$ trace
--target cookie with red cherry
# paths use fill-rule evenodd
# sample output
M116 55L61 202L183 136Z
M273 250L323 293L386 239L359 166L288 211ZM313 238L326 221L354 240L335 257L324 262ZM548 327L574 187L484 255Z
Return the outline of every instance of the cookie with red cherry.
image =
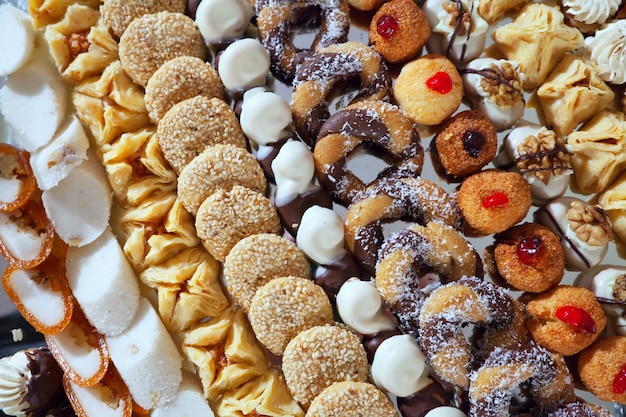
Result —
M579 374L582 381L586 388L597 397L604 401L622 403L626 403L626 336L613 336L605 338L599 339L588 348L582 351L578 357L577 365Z
M603 310L593 293L588 289L566 285L560 285L550 290L536 295L525 294L521 298L525 305L525 325L531 336L536 342L551 351L566 356L577 354L592 344L599 336L606 326L607 319Z

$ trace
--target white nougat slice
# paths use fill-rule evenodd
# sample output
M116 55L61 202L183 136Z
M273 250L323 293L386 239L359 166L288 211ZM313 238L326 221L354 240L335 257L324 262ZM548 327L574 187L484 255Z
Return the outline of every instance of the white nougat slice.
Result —
M197 416L208 417L213 417L214 414L203 395L202 387L196 376L188 372L184 372L182 381L174 399L162 406L156 408L151 412L151 417L168 417L172 416L183 417L193 417Z
M106 338L111 359L129 390L135 402L141 407L149 411L174 399L182 379L182 358L174 342L154 308L147 299L142 297L138 311L133 322L125 332L118 336Z
M33 173L41 190L48 190L55 186L62 180L68 176L72 169L79 165L88 158L87 153L89 146L89 141L82 125L76 115L73 114L67 117L50 143L31 154L30 162Z
M27 62L31 55L35 44L35 31L28 15L22 11L12 6L6 5L0 5L0 76L6 76L16 71Z
M123 382L115 380L112 380L110 372L103 379L93 386L81 386L70 380L65 379L67 394L78 416L117 417L130 417L132 414L132 400L127 392L122 392Z
M66 259L66 272L68 281L73 294L88 320L95 328L99 332L106 336L115 336L121 334L132 322L139 307L140 292L136 275L132 267L125 256L116 238L110 230L106 230L101 236L90 244L80 247L69 247Z
M66 178L61 181L54 187L42 193L42 200L47 214L60 238L70 246L84 246L96 240L108 227L112 202L112 192L103 167L91 154L88 159L73 169Z
M46 240L46 235L37 230L33 227L22 224L11 216L12 213L5 213L0 210L0 240L16 259L25 262L29 262L40 257Z
M64 82L60 77L56 68L52 63L42 60L34 60L27 63L8 77L5 85L0 90L0 110L7 124L13 129L14 137L18 145L28 151L33 152L50 142L65 117L68 100L68 91Z

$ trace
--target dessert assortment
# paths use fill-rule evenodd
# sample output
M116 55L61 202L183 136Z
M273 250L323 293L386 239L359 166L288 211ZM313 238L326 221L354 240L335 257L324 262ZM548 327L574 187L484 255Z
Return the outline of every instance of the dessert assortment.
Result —
M29 1L28 14L7 5L0 6L1 31L18 42L1 51L0 75L8 77L0 92L0 113L12 132L12 144L0 144L0 252L8 264L2 279L4 289L28 322L44 336L49 349L22 352L0 361L0 407L13 416L56 412L59 407L80 417L92 415L322 416L375 415L412 417L465 416L611 416L597 401L625 403L626 381L624 266L603 264L607 253L626 240L624 188L626 5L618 1L438 0L335 0L292 2L279 0L123 1L115 0ZM56 371L54 403L38 405L35 369L44 353ZM358 162L359 153L383 166L377 173ZM317 35L307 46L301 37L310 31ZM355 28L368 38L353 41ZM579 388L597 397L584 401Z

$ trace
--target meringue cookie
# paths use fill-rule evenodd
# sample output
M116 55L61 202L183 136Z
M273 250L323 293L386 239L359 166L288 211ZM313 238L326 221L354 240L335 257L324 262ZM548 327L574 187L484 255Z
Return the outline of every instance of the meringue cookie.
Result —
M408 335L397 335L384 340L377 349L371 367L372 378L378 387L394 395L401 397L407 397L428 385L433 381L428 377L429 371L425 357L416 342Z
M594 36L591 36L585 39L584 44L585 55L592 61L598 64L600 72L600 77L606 82L614 84L622 84L626 82L626 20L620 20L609 23L601 29L596 32Z
M246 38L235 41L226 48L219 57L218 72L223 83L226 89L230 91L244 90L253 87L264 86L270 69L270 59L267 52L259 40L250 38Z
M275 202L278 207L284 206L290 202L298 196L314 188L312 183L315 173L315 169L313 156L309 149L304 143L293 140L289 140L283 145L273 161L271 165L274 174L276 186Z
M228 38L241 38L251 19L254 15L254 11L247 0L202 0L196 10L196 14L195 21L204 39L207 44L215 43Z
M392 320L384 314L382 309L383 305L381 297L373 282L363 281L354 277L347 280L341 287L336 297L337 310L343 322L349 327L357 332L365 335L372 334L387 330L392 330L396 327Z
M318 206L312 206L304 212L296 239L298 248L304 252L309 258L321 265L328 265L340 258L346 253L345 244L344 224L342 218L334 210Z
M290 124L292 120L292 114L289 102L279 95L275 93L266 91L263 87L258 87L247 91L243 96L243 102L240 117L240 122L242 130L249 139L260 145L268 145L276 142L289 133L286 129Z
M562 0L561 3L566 10L566 14L570 16L573 20L587 25L602 24L606 23L609 19L615 15L622 2L621 0Z

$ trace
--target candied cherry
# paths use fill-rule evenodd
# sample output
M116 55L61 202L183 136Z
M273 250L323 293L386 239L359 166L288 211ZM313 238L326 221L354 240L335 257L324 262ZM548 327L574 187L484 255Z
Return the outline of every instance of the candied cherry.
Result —
M509 203L509 199L507 194L500 191L496 191L486 197L482 200L482 204L483 208L488 209L502 207Z
M619 370L614 379L612 389L614 394L622 394L626 392L626 365L623 365Z
M426 84L429 89L437 92L441 94L446 94L450 92L453 87L453 83L451 78L448 73L443 71L439 71L426 81Z
M388 15L384 15L378 20L377 25L377 30L378 34L382 36L387 41L391 39L397 32L399 28L399 24L397 20L392 16Z
M530 266L535 264L537 255L538 255L541 244L541 239L536 236L528 236L530 237L525 237L518 242L516 251L517 255L521 262L525 264Z
M596 326L595 322L589 313L584 309L574 306L567 305L557 308L555 315L558 319L579 330L588 333L596 333Z
M471 131L466 133L463 137L462 142L464 150L472 157L475 158L479 156L480 152L484 146L486 142L486 138L479 132L475 131Z

